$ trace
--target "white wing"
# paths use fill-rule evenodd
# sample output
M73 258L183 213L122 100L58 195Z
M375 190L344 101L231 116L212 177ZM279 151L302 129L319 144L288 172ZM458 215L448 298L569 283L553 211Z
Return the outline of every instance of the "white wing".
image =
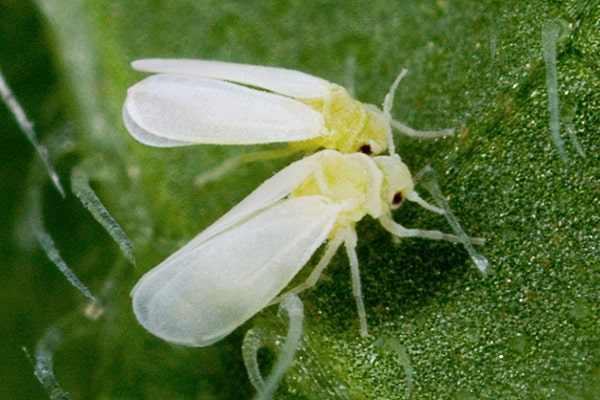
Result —
M162 74L151 76L130 87L123 108L123 116L127 129L136 139L145 144L160 147L177 146L193 144L242 144L287 142L311 139L325 133L324 121L321 114L301 102L276 94L253 89L222 81L186 75Z
M157 73L182 74L230 81L265 89L288 96L298 98L314 98L326 96L333 85L326 80L298 71L281 68L231 63L217 61L184 59L143 59L132 62L132 68L141 71Z
M224 337L263 308L285 288L296 274L306 263L318 247L325 241L333 226L340 210L339 206L320 196L309 196L283 200L245 221L193 248L184 248L142 277L132 291L134 312L139 322L151 333L170 342L192 346L206 346Z

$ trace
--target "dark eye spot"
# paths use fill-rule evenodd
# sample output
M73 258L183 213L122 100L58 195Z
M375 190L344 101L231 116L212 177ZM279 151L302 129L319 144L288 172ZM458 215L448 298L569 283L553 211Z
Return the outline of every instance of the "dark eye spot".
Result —
M371 155L373 152L371 146L367 144L363 145L359 148L359 150L360 152L366 155Z
M392 205L399 205L401 204L403 200L403 196L401 192L396 192L398 193L395 193L393 198L392 201Z

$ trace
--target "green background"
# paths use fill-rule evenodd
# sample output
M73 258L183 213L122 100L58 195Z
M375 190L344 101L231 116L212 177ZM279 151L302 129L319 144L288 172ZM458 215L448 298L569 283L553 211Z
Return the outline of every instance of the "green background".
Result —
M481 251L489 260L493 272L486 279L477 274L461 246L414 239L394 243L376 221L367 219L359 224L359 259L371 338L360 338L346 259L340 251L318 287L301 295L306 310L305 343L277 395L281 399L363 398L464 399L592 399L600 391L598 337L600 164L598 158L600 115L600 4L596 1L289 1L87 1L39 0L35 3L0 0L0 67L49 147L64 185L69 186L69 173L76 165L89 173L95 190L132 240L138 268L127 264L112 241L70 193L63 201L47 182L42 193L45 223L63 257L102 302L103 315L93 322L82 314L87 301L69 285L40 250L27 226L27 192L40 183L40 168L31 147L4 107L0 107L1 267L0 399L43 399L49 397L35 379L32 365L21 348L33 349L48 327L58 327L65 337L55 356L56 378L73 399L211 399L250 398L253 393L241 361L241 340L252 325L283 334L285 325L272 306L218 344L199 350L168 345L141 329L132 315L128 292L139 277L204 228L290 160L252 163L205 187L193 187L193 177L230 156L257 149L211 146L168 149L147 148L131 139L121 124L120 109L127 87L143 76L131 70L128 62L141 57L202 58L286 67L301 70L354 89L357 99L379 105L395 75L405 66L410 71L397 92L394 117L418 129L458 128L456 137L428 141L397 137L398 151L414 173L428 163L434 167L446 196L467 233L489 239ZM562 131L570 164L562 163L550 138L545 69L541 48L541 27L552 19L566 27L557 44ZM405 226L449 230L442 219L408 204L395 214ZM565 129L573 129L587 155L576 154ZM273 354L264 351L262 358L267 364Z

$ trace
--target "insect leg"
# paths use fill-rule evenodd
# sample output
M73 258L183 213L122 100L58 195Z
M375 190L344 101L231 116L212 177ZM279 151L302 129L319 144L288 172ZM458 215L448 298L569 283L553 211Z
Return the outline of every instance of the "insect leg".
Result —
M275 298L270 304L274 304L279 302L286 296L292 294L296 294L304 290L314 286L317 282L322 272L327 266L344 240L344 237L343 233L338 233L328 244L322 257L309 276L306 281L293 288L281 295Z
M356 251L357 237L355 229L348 229L345 233L344 238L344 242L351 269L352 287L360 323L361 336L367 337L368 333L365 308L362 293L360 277L359 265Z
M417 237L435 240L444 240L452 242L463 242L463 238L452 234L443 233L443 232L435 230L430 230L412 229L406 228L394 221L391 217L391 215L382 215L379 219L382 226L390 233L398 237ZM469 238L472 243L483 244L484 240L480 238Z

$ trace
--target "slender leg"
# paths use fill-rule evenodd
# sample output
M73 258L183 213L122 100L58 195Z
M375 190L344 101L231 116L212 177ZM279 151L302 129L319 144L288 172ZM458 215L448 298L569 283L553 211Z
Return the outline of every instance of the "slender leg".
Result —
M410 229L404 227L393 220L390 215L382 215L379 219L382 226L390 233L398 237L416 237L434 240L444 240L452 242L463 242L463 238L458 236L441 232L442 231L432 230ZM481 238L469 238L472 243L478 244L482 244L486 241Z
M352 287L360 323L361 336L368 337L368 332L365 308L362 293L359 266L356 250L357 238L355 229L348 229L344 236L344 242L351 269Z
M296 294L304 290L314 286L317 282L323 271L328 265L342 243L344 239L343 234L338 233L328 244L324 253L321 259L308 278L304 282L275 298L270 304L274 304L280 302L285 295Z

